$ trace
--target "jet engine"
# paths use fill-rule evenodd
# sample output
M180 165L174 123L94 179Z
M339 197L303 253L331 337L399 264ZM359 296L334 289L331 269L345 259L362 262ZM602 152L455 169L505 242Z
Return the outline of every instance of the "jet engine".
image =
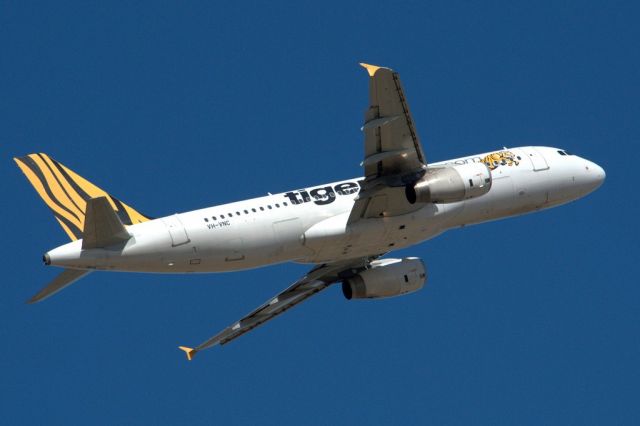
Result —
M405 186L405 193L408 201L412 204L417 203L447 203L456 202L486 194L491 188L492 181L491 172L484 163L472 163L468 164L439 167L428 167L424 176L415 183Z
M407 294L421 289L424 285L427 278L425 266L421 259L413 257L401 259L382 259L371 262L370 268L342 282L342 290L346 299L377 298L384 298Z

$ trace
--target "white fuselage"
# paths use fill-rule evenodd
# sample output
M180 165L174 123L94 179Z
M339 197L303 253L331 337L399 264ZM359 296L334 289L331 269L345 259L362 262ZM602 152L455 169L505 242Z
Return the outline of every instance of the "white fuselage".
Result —
M47 252L51 264L68 268L168 273L233 271L288 261L307 263L323 263L375 255L410 246L431 238L449 229L527 213L559 205L580 198L597 188L604 180L604 170L594 163L574 155L561 155L555 147L522 147L510 149L519 159L519 165L499 165L492 172L492 186L487 194L464 201L444 204L425 203L415 204L412 213L357 220L351 225L348 221L362 177L173 215L130 226L127 231L133 236L125 245L104 249L81 250L81 239ZM489 153L430 164L434 166L478 162ZM392 190L390 203L407 203L403 188Z

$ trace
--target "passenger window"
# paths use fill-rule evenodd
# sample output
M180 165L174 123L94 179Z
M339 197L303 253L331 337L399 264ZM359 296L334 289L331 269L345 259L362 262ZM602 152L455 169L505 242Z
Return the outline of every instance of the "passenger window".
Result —
M283 202L283 206L286 206L284 207L288 206L287 202Z
M238 211L237 210L236 215L240 216L240 212Z
M231 217L233 216L232 213L228 213L228 216Z
M262 207L259 207L261 211L264 211L264 207L260 206Z
M278 209L280 206L280 205L276 203L275 205Z
M204 221L207 222L208 222L208 218L204 218Z
M224 219L225 217L226 216L222 214L221 217L221 219Z
M266 206L269 208L267 209L272 209L272 206L270 205Z
M254 208L251 209L254 213L258 211Z
M212 220L216 221L217 220L216 216L212 216Z
M249 214L248 210L244 210L245 215L246 214Z

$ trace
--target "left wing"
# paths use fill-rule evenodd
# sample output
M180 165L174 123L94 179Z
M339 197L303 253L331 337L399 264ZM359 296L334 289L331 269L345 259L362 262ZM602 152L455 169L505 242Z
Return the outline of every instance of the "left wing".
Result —
M185 352L189 361L198 352L218 344L223 345L252 330L331 285L343 279L350 277L366 268L372 260L379 256L374 257L320 265L314 268L306 275L285 290L262 305L241 319L206 341L194 348L183 346L178 347Z
M350 224L360 219L399 215L409 213L421 207L409 204L405 197L404 187L415 182L423 176L426 170L427 162L407 102L398 73L390 69L366 64L361 64L369 73L369 107L365 114L365 120L362 130L364 134L364 158L362 165L364 169L365 179L362 189L357 199L349 219Z

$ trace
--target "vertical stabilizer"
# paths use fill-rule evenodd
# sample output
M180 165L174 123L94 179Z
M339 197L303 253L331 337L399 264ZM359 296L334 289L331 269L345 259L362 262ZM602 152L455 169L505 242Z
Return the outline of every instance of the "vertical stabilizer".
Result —
M140 213L45 154L41 153L13 158L43 200L52 211L58 221L71 240L81 239L84 228L87 202L92 198L105 197L110 207L124 225L130 225L147 221L151 218Z

